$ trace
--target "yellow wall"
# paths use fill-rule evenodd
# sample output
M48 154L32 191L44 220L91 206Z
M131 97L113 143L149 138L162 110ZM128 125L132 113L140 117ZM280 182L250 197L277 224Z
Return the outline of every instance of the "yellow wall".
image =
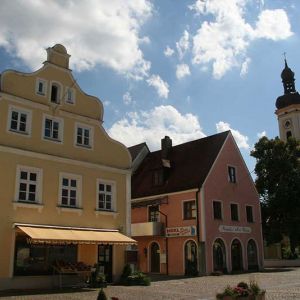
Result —
M76 91L75 105L66 104L63 99L62 104L57 106L49 101L50 81L54 80L61 83L63 87L70 87L74 80L70 71L55 65L49 61L41 69L31 74L25 74L12 71L5 71L1 77L0 106L0 201L1 205L0 216L0 279L9 277L13 250L13 222L63 226L102 228L111 229L121 229L125 234L126 226L126 207L129 195L126 186L126 181L130 175L131 157L126 147L110 138L104 130L101 124L103 113L103 106L97 98L84 94L76 83L73 87ZM29 207L15 206L16 172L18 165L42 169L42 204ZM82 210L62 211L59 207L59 172L76 174L82 176ZM108 213L95 212L97 195L96 182L98 178L107 180L114 181L116 186L116 213ZM32 114L32 125L31 136L25 136L21 134L11 133L7 128L10 105L31 110ZM64 126L63 143L42 140L42 133L43 113L64 119ZM75 124L77 122L94 127L94 146L92 150L74 146ZM48 93L46 97L35 95L37 77L48 81ZM118 271L122 269L124 260L124 248L116 246L119 260L115 267ZM87 259L89 252L96 248L86 246L88 252L82 256Z

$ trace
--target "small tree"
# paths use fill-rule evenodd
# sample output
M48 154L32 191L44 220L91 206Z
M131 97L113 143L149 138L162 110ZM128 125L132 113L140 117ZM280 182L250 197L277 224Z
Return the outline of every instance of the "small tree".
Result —
M299 161L300 153L300 143L293 138L289 138L286 143L277 138L269 140L267 137L262 137L255 145L255 147L251 154L256 160L255 172L257 176L255 183L261 200L263 226L264 236L268 243L280 242L282 239L282 235L287 235L290 239L291 252L295 255L295 248L298 244L300 239L300 229L299 225L300 219L300 165Z

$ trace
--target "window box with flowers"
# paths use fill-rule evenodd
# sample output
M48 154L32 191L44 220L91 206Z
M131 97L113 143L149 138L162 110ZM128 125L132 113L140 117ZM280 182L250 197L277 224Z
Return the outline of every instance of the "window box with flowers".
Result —
M244 282L240 282L236 287L227 286L222 293L218 293L216 296L216 300L265 300L265 290L262 290L255 281L250 281L250 282L249 286L248 284Z

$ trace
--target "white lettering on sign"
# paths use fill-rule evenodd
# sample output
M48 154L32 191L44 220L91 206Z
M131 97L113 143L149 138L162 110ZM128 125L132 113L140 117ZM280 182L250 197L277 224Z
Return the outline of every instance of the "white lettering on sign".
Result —
M219 227L219 231L222 232L241 233L251 233L251 228L249 227L233 226L220 225Z
M196 226L187 226L185 227L172 227L166 228L166 236L168 237L185 236L195 236L196 234Z

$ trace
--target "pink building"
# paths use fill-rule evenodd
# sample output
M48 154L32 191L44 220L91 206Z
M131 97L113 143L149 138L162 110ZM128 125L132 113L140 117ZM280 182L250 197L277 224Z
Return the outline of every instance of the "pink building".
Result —
M230 131L218 134L172 147L172 140L168 137L162 138L162 149L151 153L145 143L129 148L133 159L132 194L132 235L138 242L138 261L139 267L143 272L162 273L173 275L184 275L209 274L213 272L236 272L261 269L263 262L263 250L259 199L251 177Z

